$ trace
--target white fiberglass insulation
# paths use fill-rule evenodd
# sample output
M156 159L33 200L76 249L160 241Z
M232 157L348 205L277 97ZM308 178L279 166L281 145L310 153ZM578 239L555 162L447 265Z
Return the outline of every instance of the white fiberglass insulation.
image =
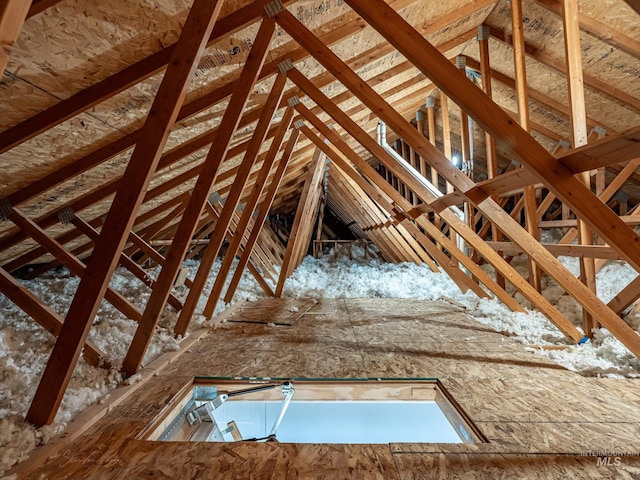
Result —
M351 260L328 255L320 259L308 257L287 281L283 296L319 298L382 298L449 299L465 306L469 315L526 345L533 353L548 356L567 368L588 375L640 377L640 361L605 330L597 331L593 340L582 346L572 346L564 350L543 351L528 346L568 343L562 334L543 316L536 312L512 313L497 300L480 300L472 293L462 294L446 274L434 274L425 265L383 263L376 260ZM23 420L53 345L54 338L4 296L0 296L0 370L2 377L0 385L0 474L25 457L35 446L46 441L62 429L74 415L96 401L101 401L121 380L118 371L137 324L125 318L108 304L103 304L91 330L90 339L103 350L114 367L111 371L93 368L80 359L54 425L37 430L25 424ZM65 270L23 284L63 316L80 281ZM606 302L637 275L635 271L624 263L611 262L597 275L598 296ZM149 296L149 289L123 269L117 269L110 284L142 311ZM171 335L176 313L167 308L145 358L146 363L164 352L177 348L180 342ZM581 312L575 301L545 275L543 295L577 325L581 325ZM235 298L255 300L265 296L250 274L245 273ZM640 332L640 313L633 312L624 319L636 330ZM578 259L561 258L562 262L576 275L578 270ZM526 276L526 259L515 258L512 264ZM211 288L219 265L217 261L206 288ZM203 324L204 318L196 317L190 328L197 328ZM192 278L198 263L188 262ZM528 305L520 296L515 295L524 306ZM206 299L205 294L201 299L200 311ZM178 291L179 296L187 290Z

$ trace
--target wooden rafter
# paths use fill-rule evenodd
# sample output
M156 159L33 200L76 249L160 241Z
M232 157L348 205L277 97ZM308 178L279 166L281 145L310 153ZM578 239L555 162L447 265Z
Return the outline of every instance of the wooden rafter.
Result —
M245 206L235 232L252 232L254 228L261 228L263 224L254 223L253 228L249 228L249 224L264 189L269 175L276 160L277 154L285 139L293 118L293 110L288 107L280 124L275 138L270 146L267 156L263 163L249 198L245 201ZM203 314L208 318L212 316L221 294L230 269L243 240L243 235L234 235L225 254L215 281L208 298ZM234 189L239 187L234 181ZM248 245L245 241L245 250ZM285 74L281 78L286 79Z
M49 307L45 304L7 272L0 267L0 291L44 328L53 335L57 337L62 327L63 319ZM94 366L105 366L105 354L92 342L88 340L84 344L83 356L88 363Z
M588 138L588 131L586 117L586 107L583 80L580 35L578 19L578 5L576 0L562 0L562 14L565 44L565 50L568 76L567 81L570 106L573 147L579 147L587 144ZM595 264L593 259L582 257L580 261L580 277L583 282L592 292L596 292ZM589 224L578 218L578 228L580 245L593 245L593 232ZM599 324L587 310L583 308L583 328L586 334L591 337L593 329ZM578 175L586 187L590 189L591 182L590 173L586 171Z
M246 243L245 250L239 260L236 269L227 289L224 299L228 304L232 299L239 284L242 273L249 261L249 257L253 249L266 218L268 214L290 160L291 156L299 137L299 128L294 128L290 136L276 170L265 193L262 203L259 208L259 212L254 224L254 226Z
M50 188L101 163L132 146L136 141L138 133L134 132L61 169L8 197L13 206L32 198ZM163 155L158 168L162 170L167 168L184 157L210 144L217 134L217 128L199 136L177 147ZM178 119L189 114L194 114L230 94L238 84L236 80L229 84L222 86L211 94L197 100L197 109L195 101L181 109ZM106 197L116 191L121 182L116 179L108 182L102 187L76 200L70 205L75 211L79 211ZM442 18L427 25L423 31L425 35L445 26L447 19L458 20L486 6L490 2L483 0L478 3L463 7ZM363 52L349 61L351 68L361 68L393 51L389 44L382 44ZM194 167L190 172L174 178L163 187L152 190L145 197L146 202L171 188L172 184L178 185L197 175L201 167ZM439 45L444 50L450 49L473 37L473 32L466 32L450 41ZM246 126L259 118L259 107L243 115L239 128ZM0 249L5 249L24 238L19 232L0 240ZM35 221L45 229L57 221L56 212L40 218ZM277 64L273 60L263 68L259 78L265 78L267 74L277 70ZM319 86L327 85L334 80L327 74L322 74L313 80ZM230 150L226 159L239 154L246 149L246 141L244 148L240 145ZM298 89L293 89L285 93L283 102L300 93ZM306 50L300 48L294 51L295 58L305 58ZM220 180L226 179L229 175L225 172L219 175ZM322 36L323 41L328 43L329 39ZM331 39L342 38L331 35ZM381 75L375 81L382 81Z
M413 61L459 104L465 107L478 123L495 135L503 139L512 152L526 165L560 198L566 203L615 248L617 247L620 252L631 265L640 270L640 250L629 246L640 245L640 237L627 227L583 185L569 170L558 162L540 145L520 128L515 126L510 118L495 104L476 90L470 88L465 78L434 48L393 11L385 7L383 12L377 13L365 12L358 0L346 0L353 7L392 43L399 47L403 54ZM383 22L383 17L390 17L406 26L408 35L402 37L392 36L391 24ZM407 37L420 42L420 48L416 45L409 45Z
M55 416L91 326L95 314L104 294L138 210L175 120L189 83L213 27L222 3L218 1L196 0L186 21L183 33L180 37L171 64L164 77L144 128L125 173L128 188L119 190L115 197L99 238L96 242L95 252L87 266L86 273L79 285L54 348L27 415L27 420L38 426L51 423Z
M321 194L320 185L325 170L325 157L321 150L317 149L308 170L304 186L289 237L286 251L275 292L276 297L281 297L285 282L288 277L299 264L309 244Z
M25 20L31 4L31 0L5 0L0 5L0 78L4 72L10 57L11 51L19 35Z
M328 114L366 148L388 168L412 186L422 200L428 202L435 200L435 196L401 166L392 157L352 120L333 104L303 76L295 69L288 72L290 78L300 85L312 99L323 107ZM525 281L500 257L492 249L482 248L482 242L478 243L479 238L456 215L445 210L442 214L447 216L447 220L450 224L455 223L457 233L464 233L464 238L480 251L484 250L483 256L493 264L495 268L508 278L521 293L556 323L562 325L565 332L572 332L576 339L580 336L571 324L534 289ZM496 295L510 307L517 310L521 309L517 302L508 298L499 289L495 289ZM349 158L363 171L372 168L365 162L360 163L356 155ZM314 126L325 134L325 127L316 121ZM429 229L431 225L427 222L418 224L423 228ZM411 128L414 135L427 142L418 132ZM489 288L493 288L493 282L486 282ZM304 111L302 105L296 105L297 109ZM405 201L401 197L395 201L399 203ZM424 149L416 148L419 153L424 153ZM393 195L393 190L386 192L389 196ZM347 150L343 150L344 155L349 155ZM367 92L374 97L375 93ZM445 160L449 166L449 161Z
M234 187L226 198L223 209L212 233L209 244L206 249L194 279L194 286L190 291L183 310L176 324L175 331L184 333L194 312L212 268L214 262L226 237L229 226L238 205L251 170L267 134L268 129L272 122L283 94L286 78L285 73L280 73L276 79L265 105L259 122L253 133L251 141L234 181ZM209 317L213 314L214 305L210 310ZM246 217L247 225L250 217ZM245 223L242 232L247 227ZM239 247L240 236L237 247Z
M264 18L239 79L239 88L234 92L221 122L216 140L212 145L193 190L179 226L174 236L174 240L166 255L165 263L157 279L157 285L150 297L123 364L123 372L129 376L134 374L139 368L158 320L166 302L168 294L187 250L198 220L203 209L208 200L210 190L228 149L231 139L238 127L241 115L246 105L264 63L275 27L275 23L272 18ZM194 284L190 292L197 288ZM187 307L185 303L181 312ZM202 291L198 291L198 297Z
M525 132L530 132L529 90L526 71L525 54L525 46L523 26L522 0L511 0L512 41L514 57L515 85L518 109L518 119L520 125ZM528 232L535 240L540 241L540 234L537 224L535 191L531 185L524 187L524 203L525 225ZM528 258L531 285L541 292L541 271L539 267L531 257Z
M509 138L512 149L517 138L525 145L530 143L533 152L516 152L522 159L526 158L531 165L540 168L540 159L531 157L532 153L548 158L549 154L509 119L506 127L501 123L504 118L503 112L477 89L467 88L467 80L423 38L392 10L376 0L376 9L366 8L358 0L346 0L391 42L395 42L405 56L434 77L447 77L437 78L440 89L446 88L459 104L467 106L467 100L475 102L469 110L482 126L496 135ZM318 42L297 20L285 11L277 16L278 22L299 42L313 52L315 57L370 108L383 116L391 128L411 143L419 154L425 156L450 181L462 191L471 189L474 183L467 177L459 175L459 171L448 162L403 118L398 115L329 50ZM635 332L622 321L564 268L552 255L545 251L537 251L535 242L497 205L492 200L485 200L476 206L488 217L495 220L506 234L517 240L542 267L596 315L602 318L602 322L634 353L640 354L640 340ZM614 235L614 242L609 242L619 250L624 238L633 244L640 239L617 218L604 212L605 221L596 218L593 211L586 214L593 224L606 232L603 236L608 237L610 222L617 226L615 233L625 232L622 236ZM578 182L573 182L573 176L562 177L565 184L553 187L563 198L567 189L571 187L572 193L579 192L584 196L592 195ZM556 320L566 333L576 340L580 335L563 316ZM403 32L403 36L396 36L398 27ZM628 252L620 252L627 258L631 257ZM552 172L553 178L557 177L557 173ZM585 211L584 205L577 208ZM589 202L592 209L594 202Z
M174 44L126 68L120 72L77 93L69 98L0 134L0 154L18 145L40 133L113 96L129 87L142 81L163 69L170 61L174 52L178 48L178 44ZM207 45L213 44L218 40L235 32L260 18L264 12L263 7L271 0L257 0L257 1L221 19L216 24L207 41ZM283 0L284 5L290 3L295 0ZM24 0L14 0L23 4Z
M368 184L357 171L310 131L305 134L314 139L319 148L323 148L337 166L354 181L373 199L391 215L395 214L391 202L395 202L403 208L408 208L410 204L388 185L381 182L378 174L365 162L334 132L326 128L310 111L305 117L326 135L341 153L352 160L362 170L362 174L371 180L372 184ZM417 227L403 218L402 224L422 245L459 287L463 291L471 290L481 297L486 295L484 291L468 277L456 266L452 264L451 259L434 244L426 235L422 234ZM445 236L440 233L439 241L444 242L448 251L464 264L469 259L459 248ZM497 296L513 308L519 309L518 304L504 291L499 288L495 290ZM468 266L474 274L478 274L484 281L486 276L477 271L478 267L470 262ZM488 279L487 284L492 291L495 284ZM423 221L419 225L423 227L429 222ZM435 230L440 231L433 227L431 234ZM304 112L304 108L298 107Z

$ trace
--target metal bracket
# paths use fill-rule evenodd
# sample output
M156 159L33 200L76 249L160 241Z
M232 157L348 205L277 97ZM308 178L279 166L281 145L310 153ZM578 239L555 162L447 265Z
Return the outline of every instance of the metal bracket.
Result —
M294 107L301 102L298 96L296 95L294 96L289 98L287 102L290 107Z
M607 132L606 131L604 128L598 125L593 128L593 131L599 135L604 136L605 136Z
M294 128L298 129L302 128L305 124L306 123L302 120L298 120L294 122Z
M281 73L285 73L290 70L294 68L294 66L291 59L285 59L285 60L281 62L278 64L278 68Z
M424 121L424 112L420 110L419 109L416 113L416 121Z
M426 100L426 105L425 103L426 108L431 108L435 107L435 98L433 97L428 97Z
M268 17L273 17L284 10L284 7L281 1L282 0L273 0L265 5L264 8L265 11Z
M478 41L489 40L490 36L490 27L487 25L480 25L478 28L478 32L477 39Z
M60 210L57 214L59 221L64 224L70 224L73 220L76 217L73 209L69 206L67 206Z
M209 202L213 205L217 204L215 203L220 203L222 202L222 198L218 192L217 191L212 193L209 196Z
M462 70L466 69L467 60L466 56L462 55L458 55L456 58L456 68Z
M567 141L563 139L561 139L560 141L559 139L558 145L563 148L568 149L570 148L570 143Z
M227 394L222 394L217 396L211 400L196 408L193 411L198 414L202 421L214 421L214 417L213 412L229 399Z
M8 198L4 197L6 198L1 199L0 202L0 221L7 221L13 212L13 208Z

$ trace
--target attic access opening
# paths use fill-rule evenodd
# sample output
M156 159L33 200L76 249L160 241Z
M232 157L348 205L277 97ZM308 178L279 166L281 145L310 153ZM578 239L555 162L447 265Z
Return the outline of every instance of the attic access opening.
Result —
M486 441L481 434L440 383L434 379L334 380L284 379L239 379L200 377L185 387L137 438L155 441L181 441L226 442L249 441L260 442L276 440L283 443L376 444L399 443L474 443Z

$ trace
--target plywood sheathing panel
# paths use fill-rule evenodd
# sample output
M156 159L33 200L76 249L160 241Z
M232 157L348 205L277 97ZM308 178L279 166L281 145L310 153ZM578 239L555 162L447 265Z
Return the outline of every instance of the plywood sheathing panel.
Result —
M636 394L638 380L584 378L525 351L522 346L467 317L456 307L446 303L400 299L322 299L289 327L251 324L224 323L181 356L78 439L32 475L69 475L79 478L131 475L141 477L159 474L182 478L195 478L212 468L230 469L236 477L247 475L258 477L308 475L315 477L356 478L428 478L435 473L447 477L473 474L473 478L569 478L562 475L584 478L633 478L639 467L637 459L622 456L620 465L599 468L594 457L580 455L586 451L637 452L640 448L640 405ZM173 396L196 375L250 375L324 377L375 377L376 373L391 373L397 377L437 376L490 443L470 444L449 444L331 445L176 443L146 442L133 438L159 413ZM270 317L275 308L285 315L306 300L281 299L249 304L234 316L258 320ZM378 332L389 338L394 348L368 343L369 334ZM85 464L69 461L69 457L99 459Z
M638 96L639 88L637 80L640 63L640 59L622 52L613 52L612 48L584 31L581 34L581 45L584 68L585 72L616 87L629 94ZM526 1L523 6L524 37L527 44L559 61L564 63L564 39L561 19L533 1ZM585 92L588 115L618 131L623 131L640 123L640 114L622 103L614 101L586 85ZM532 59L527 57L527 79L530 87L546 95L567 106L567 90L566 77ZM513 54L511 49L492 40L490 46L492 54L491 61L492 67L512 77ZM486 23L510 34L510 6L506 0L502 0L488 18ZM609 5L620 5L624 2L609 2ZM613 75L606 73L614 69Z
M284 324L291 325L299 320L315 303L308 299L286 299L284 302L277 299L266 299L264 305L271 310L269 315L265 317L261 302L258 304L248 302L225 319L228 322L245 322L249 324L255 323L276 324Z
M163 73L159 73L90 109L88 113L82 114L0 156L0 162L9 174L19 166L30 163L31 168L27 171L21 170L20 181L8 177L3 193L9 194L98 148L126 133L132 132L141 126ZM208 49L194 80L188 101L197 98L237 77L248 46L257 25L252 25L215 44ZM68 204L82 192L94 189L105 181L119 175L128 160L127 152L84 174L32 201L26 207L29 215L35 218ZM352 15L341 1L326 1L320 6L307 2L297 2L295 12L311 27L319 27L320 32L330 31L342 22L345 13ZM224 101L177 125L169 139L168 149L218 125L226 105ZM123 48L129 32L126 21L123 25L125 32L121 36L113 32L112 39L121 38L116 49L101 51L100 68L105 70L110 64L114 72L139 58L118 56L117 48ZM54 74L48 73L66 90L48 94L52 97L65 98L105 76L94 71L84 83L60 82L61 73ZM433 39L454 35L467 28L469 23L484 18L490 9L486 8L437 35ZM274 41L272 55L279 55L296 47L289 37L281 33ZM273 79L267 79L258 84L249 106L258 105ZM348 57L358 53L353 39L347 39L334 47ZM55 70L39 64L39 49L29 49L31 69ZM70 42L66 50L60 50L82 65L92 65L90 60L76 59L75 43ZM377 74L396 63L383 61L366 68L369 75ZM55 22L58 17L71 14L68 8L76 8L75 4L66 6L64 11L53 10L45 22ZM102 202L84 213L88 215L105 213L109 202ZM248 138L253 128L249 125L240 131L232 145ZM178 173L179 168L178 164L157 175L157 179ZM358 35L367 34L377 42L382 40L369 28ZM115 29L114 18L105 13L104 23ZM83 26L76 35L75 42L82 35L89 35L89 27ZM56 58L58 70L66 72L64 60ZM396 62L403 61L401 55L395 53L387 57ZM164 44L142 51L148 54L163 48ZM309 73L315 75L323 71L315 66ZM37 42L37 38L28 35L26 42ZM109 63L110 55L117 57L118 62ZM133 14L130 22L135 23L138 14ZM394 83L393 78L380 88ZM54 227L53 232L60 232L60 228ZM52 150L51 144L61 146ZM135 37L129 44L140 40ZM444 12L420 12L440 14ZM76 23L86 21L79 18Z
M9 126L107 76L175 41L190 1L177 2L152 1L133 6L120 0L110 9L97 5L86 6L76 0L63 2L26 22L23 50L13 57L15 77L5 77L2 87L7 103L1 107L11 114L3 116ZM6 177L2 191L9 193L43 176L122 135L140 126L162 74L159 73L67 122L0 157L7 172L16 172L16 165L32 167L21 171L18 180ZM187 100L198 98L237 76L258 24L237 31L208 48L199 67ZM66 204L81 192L91 190L120 170L128 157L125 153L106 167L99 167L28 203L28 215L35 217ZM561 33L558 19L533 2L525 2L530 33L526 32L527 42L559 59L563 58ZM331 31L353 15L341 0L326 0L320 3L309 0L297 2L289 8L308 26L322 33ZM612 70L626 72L622 79L635 76L634 59L627 54L615 52L604 55L610 48L584 33L587 70L612 60ZM171 147L217 125L226 105L224 101L177 125L169 141ZM416 82L407 90L389 98L409 119L424 102L420 95L411 95L428 84L411 70L377 86L379 92L415 77ZM472 3L461 1L441 5L434 2L418 2L401 11L417 28L424 28L431 22L440 22L451 10ZM561 75L529 58L528 65L531 86L563 103L566 96ZM621 1L591 2L581 5L582 10L595 18L611 18L612 26L631 36L636 35L625 16L631 10ZM631 122L626 107L617 105L605 96L594 93L600 101L590 114L607 126L623 128ZM331 46L345 60L383 41L370 27ZM438 44L477 27L492 10L495 4L489 5L426 38ZM568 132L567 119L532 101L532 118L550 130ZM395 52L358 70L366 80L404 61L403 56ZM508 74L512 71L512 51L501 43L491 39L492 57L495 68ZM279 28L270 54L273 59L297 46ZM486 22L510 31L508 8L504 0ZM312 77L324 72L315 61L308 59L296 65ZM477 47L474 39L446 54L452 56L460 52L477 58ZM258 105L271 83L270 79L258 84L249 106ZM513 90L498 86L495 93L499 102L513 106ZM374 133L376 118L363 108L360 120L367 131ZM249 3L245 0L226 2L222 16ZM231 145L247 139L253 127L249 125L239 132ZM345 88L334 82L323 89L332 95L342 92ZM108 201L91 208L91 213L107 211ZM536 136L548 149L554 148L555 142L540 136ZM616 72L615 85L631 93L629 81L621 85ZM360 105L354 99L340 105L346 109ZM293 160L291 168L308 160L308 155ZM453 129L458 129L456 108L452 112ZM5 234L11 224L0 225L0 234ZM476 148L481 156L482 142L476 141ZM166 172L184 171L177 165ZM41 88L35 84L36 79L44 79ZM49 42L42 49L37 42ZM548 85L558 85L547 93ZM86 52L77 45L87 45ZM221 184L228 187L230 180Z
M407 91L399 93L387 100L399 109L406 108L406 105L412 105L410 117L413 117L416 111L423 106L426 98L412 97L411 93L432 83L412 67L406 73L393 78L374 87L377 92L382 93L390 88L412 78L416 78L420 80ZM476 28L488 15L494 5L490 5L438 32L426 36L427 39L437 45L453 39L462 34ZM362 40L355 36L338 44L332 51L345 60L354 54L354 45L360 45L366 42L366 47L360 50L366 50L378 44L383 43L383 39L368 27L359 34L367 40ZM422 2L406 9L406 17L415 22L415 27L424 28L429 22L421 19L436 18L443 14L442 9L444 5L437 5L431 2ZM407 60L396 51L371 64L355 71L366 80ZM368 122L360 123L366 131L374 131L378 118L369 118ZM345 90L341 85L323 89L331 97ZM443 53L447 56L452 58L463 51L465 43L458 47ZM355 98L342 104L340 108L347 109L362 104ZM312 71L319 67L316 61L310 61L304 65L297 65L302 72L309 76L305 67L312 62L313 66ZM362 108L363 114L369 116L369 110ZM371 43L370 38L376 38L376 43ZM328 118L321 114L320 119Z

